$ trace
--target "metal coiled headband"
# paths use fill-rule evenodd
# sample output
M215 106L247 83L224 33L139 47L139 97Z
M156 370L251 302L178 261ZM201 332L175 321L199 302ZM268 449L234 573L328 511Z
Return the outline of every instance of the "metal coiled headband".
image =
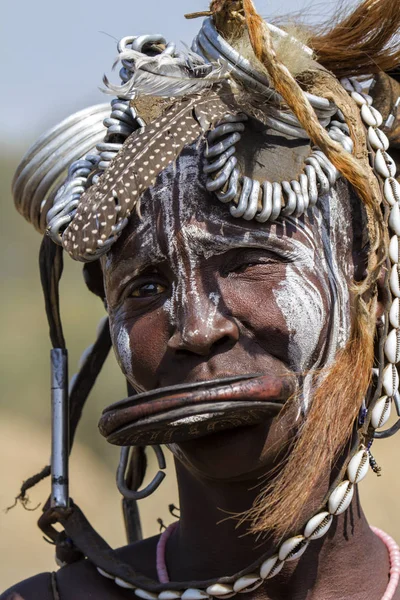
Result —
M233 217L261 222L274 221L280 216L290 216L299 217L310 207L314 207L319 196L328 193L341 174L321 150L316 147L305 161L304 172L300 174L298 180L275 182L264 181L263 183L241 174L237 164L235 144L239 141L244 130L247 116L243 115L228 115L210 132L207 138L208 145L205 151L206 162L203 171L207 174L206 187L209 192L214 192L219 200L224 203L232 202L230 212ZM347 124L340 120L333 120L327 130L330 136L341 144L346 151L352 152L353 145ZM342 117L338 112L337 119Z
M16 207L22 216L34 225L37 230L44 234L46 227L46 217L48 209L52 206L61 178L72 162L86 155L95 153L96 144L103 140L105 132L103 121L109 112L109 104L102 104L87 108L72 115L41 136L26 154L18 167L13 181L12 190Z
M54 242L61 244L63 233L75 215L81 196L108 167L132 132L144 126L144 122L137 114L128 97L124 97L124 86L128 86L135 71L135 60L126 57L126 50L133 50L147 55L164 54L177 57L182 53L176 51L175 44L169 43L160 35L126 36L117 44L122 66L119 73L122 83L118 96L111 101L111 114L104 104L78 113L41 138L27 155L17 171L13 190L18 210L42 232L47 228L47 232ZM217 156L217 160L206 164L205 169L209 175L208 190L217 192L220 201L227 202L237 197L239 184L242 189L237 207L231 206L231 215L248 219L255 217L260 222L276 219L279 215L300 214L316 201L317 185L321 192L327 192L337 174L333 175L334 168L324 156L312 155L298 182L265 183L261 184L239 174L234 155L234 146L243 124L237 119L229 124L233 134L226 139L227 123L215 131L214 138L222 137L213 150L214 154L207 153L207 159ZM304 139L309 138L293 114L277 107L282 105L282 98L270 88L267 78L256 70L217 34L211 19L207 19L192 46L209 64L222 58L227 61L235 78L266 96L270 104L266 120L269 127L286 135ZM331 118L337 111L334 104L323 98L307 94L322 125L329 128L329 134L345 146L351 144L346 127L339 117L331 124ZM105 241L100 252L104 253L126 225L126 218L118 223L109 239ZM60 178L70 164L67 177L60 189ZM287 34L272 26L274 34L281 37ZM304 51L310 53L311 49L301 46ZM286 206L281 200L286 193Z
M216 62L222 59L229 65L231 75L246 87L256 91L266 97L271 105L278 106L286 105L283 98L271 87L269 81L265 75L254 68L249 61L245 58L220 36L215 28L212 18L206 18L203 23L201 28L192 45L192 49L206 60ZM294 115L272 107L266 118L267 125L276 131L304 139L310 139ZM328 125L332 116L337 112L336 106L327 99L305 92L305 95L313 107L317 116L324 127ZM271 24L267 24L274 36L280 38L285 38L289 34ZM308 55L312 55L312 50L292 38L299 48Z
M111 115L109 103L105 103L89 107L72 115L41 136L25 155L15 174L12 190L17 210L43 234L46 229L56 243L60 243L60 233L71 220L80 197L86 188L97 181L99 174L109 167L111 161L120 150L126 138L135 130L145 124L127 99L115 98L111 102ZM124 37L118 44L118 50L120 54L129 47L140 52L144 51L156 44L166 44L165 39L159 35L134 36ZM133 63L127 60L122 62L120 73L121 81L126 83L132 75ZM164 52L169 53L174 51L175 45L168 44ZM61 188L62 177L68 168L67 178ZM95 168L96 172L93 177L89 177Z

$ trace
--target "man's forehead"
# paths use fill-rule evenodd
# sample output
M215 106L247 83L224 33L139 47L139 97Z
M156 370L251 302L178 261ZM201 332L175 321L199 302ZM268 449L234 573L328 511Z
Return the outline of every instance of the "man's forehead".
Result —
M260 223L232 217L228 205L219 202L215 195L206 190L204 173L202 168L203 156L197 143L185 149L157 178L155 184L142 195L140 205L140 215L132 215L129 223L120 239L111 250L109 263L130 258L137 264L157 262L167 258L172 245L179 239L185 241L186 249L204 256L225 252L232 248L239 247L262 246L275 251L309 259L317 246L323 246L322 237L327 236L322 231L325 227L320 211L315 207L313 217L310 221L306 215L300 219L286 218L276 223ZM334 193L334 203L340 203L339 194ZM327 207L331 202L331 198L326 197Z
M236 248L262 248L275 253L285 259L297 260L308 262L313 260L315 245L314 234L308 223L295 223L293 219L288 219L283 222L274 224L265 224L233 218L225 205L220 204L200 185L189 195L181 194L178 199L173 197L173 192L170 187L156 190L146 199L150 202L142 205L142 216L134 216L123 239L111 249L112 264L121 260L131 262L132 268L141 268L167 260L176 252L207 258L224 253Z

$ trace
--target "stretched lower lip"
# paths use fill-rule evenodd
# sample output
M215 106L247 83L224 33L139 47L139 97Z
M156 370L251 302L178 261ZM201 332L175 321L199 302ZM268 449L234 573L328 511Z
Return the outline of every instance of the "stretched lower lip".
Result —
M222 424L220 429L225 429L246 424L253 424L261 421L269 416L273 416L281 410L284 401L291 395L292 391L288 378L281 378L271 375L260 375L254 374L162 388L131 397L114 404L104 410L99 423L100 432L109 442L119 445L130 445L181 441L206 434L209 424L213 419Z

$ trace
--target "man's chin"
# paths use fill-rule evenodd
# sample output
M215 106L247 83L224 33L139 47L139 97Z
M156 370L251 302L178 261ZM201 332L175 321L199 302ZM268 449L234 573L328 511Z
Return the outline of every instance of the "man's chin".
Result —
M168 444L168 447L177 459L190 471L202 478L206 478L229 482L242 482L265 474L272 466L275 460L277 447L269 442L270 432L273 428L274 416L259 424L238 426L210 433L178 443Z

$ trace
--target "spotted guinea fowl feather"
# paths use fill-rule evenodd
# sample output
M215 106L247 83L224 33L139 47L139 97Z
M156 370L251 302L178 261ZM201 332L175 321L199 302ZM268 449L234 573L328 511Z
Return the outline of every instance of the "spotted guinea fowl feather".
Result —
M110 83L107 77L102 77L106 88L105 92L114 94L129 99L143 95L179 97L200 92L227 77L229 70L225 63L214 65L205 62L200 56L189 50L185 54L181 52L174 56L167 54L161 54L154 56L149 56L134 50L125 50L119 56L117 60L132 65L129 69L132 75L128 81L120 86Z
M154 183L158 174L174 161L184 147L193 143L214 123L228 113L238 112L236 105L231 105L231 94L224 96L212 91L178 100L163 114L143 129L133 133L126 141L123 146L99 181L83 194L75 216L63 235L63 245L66 250L75 260L90 261L96 258L106 249L108 240L118 235L127 219L136 206L142 193Z

